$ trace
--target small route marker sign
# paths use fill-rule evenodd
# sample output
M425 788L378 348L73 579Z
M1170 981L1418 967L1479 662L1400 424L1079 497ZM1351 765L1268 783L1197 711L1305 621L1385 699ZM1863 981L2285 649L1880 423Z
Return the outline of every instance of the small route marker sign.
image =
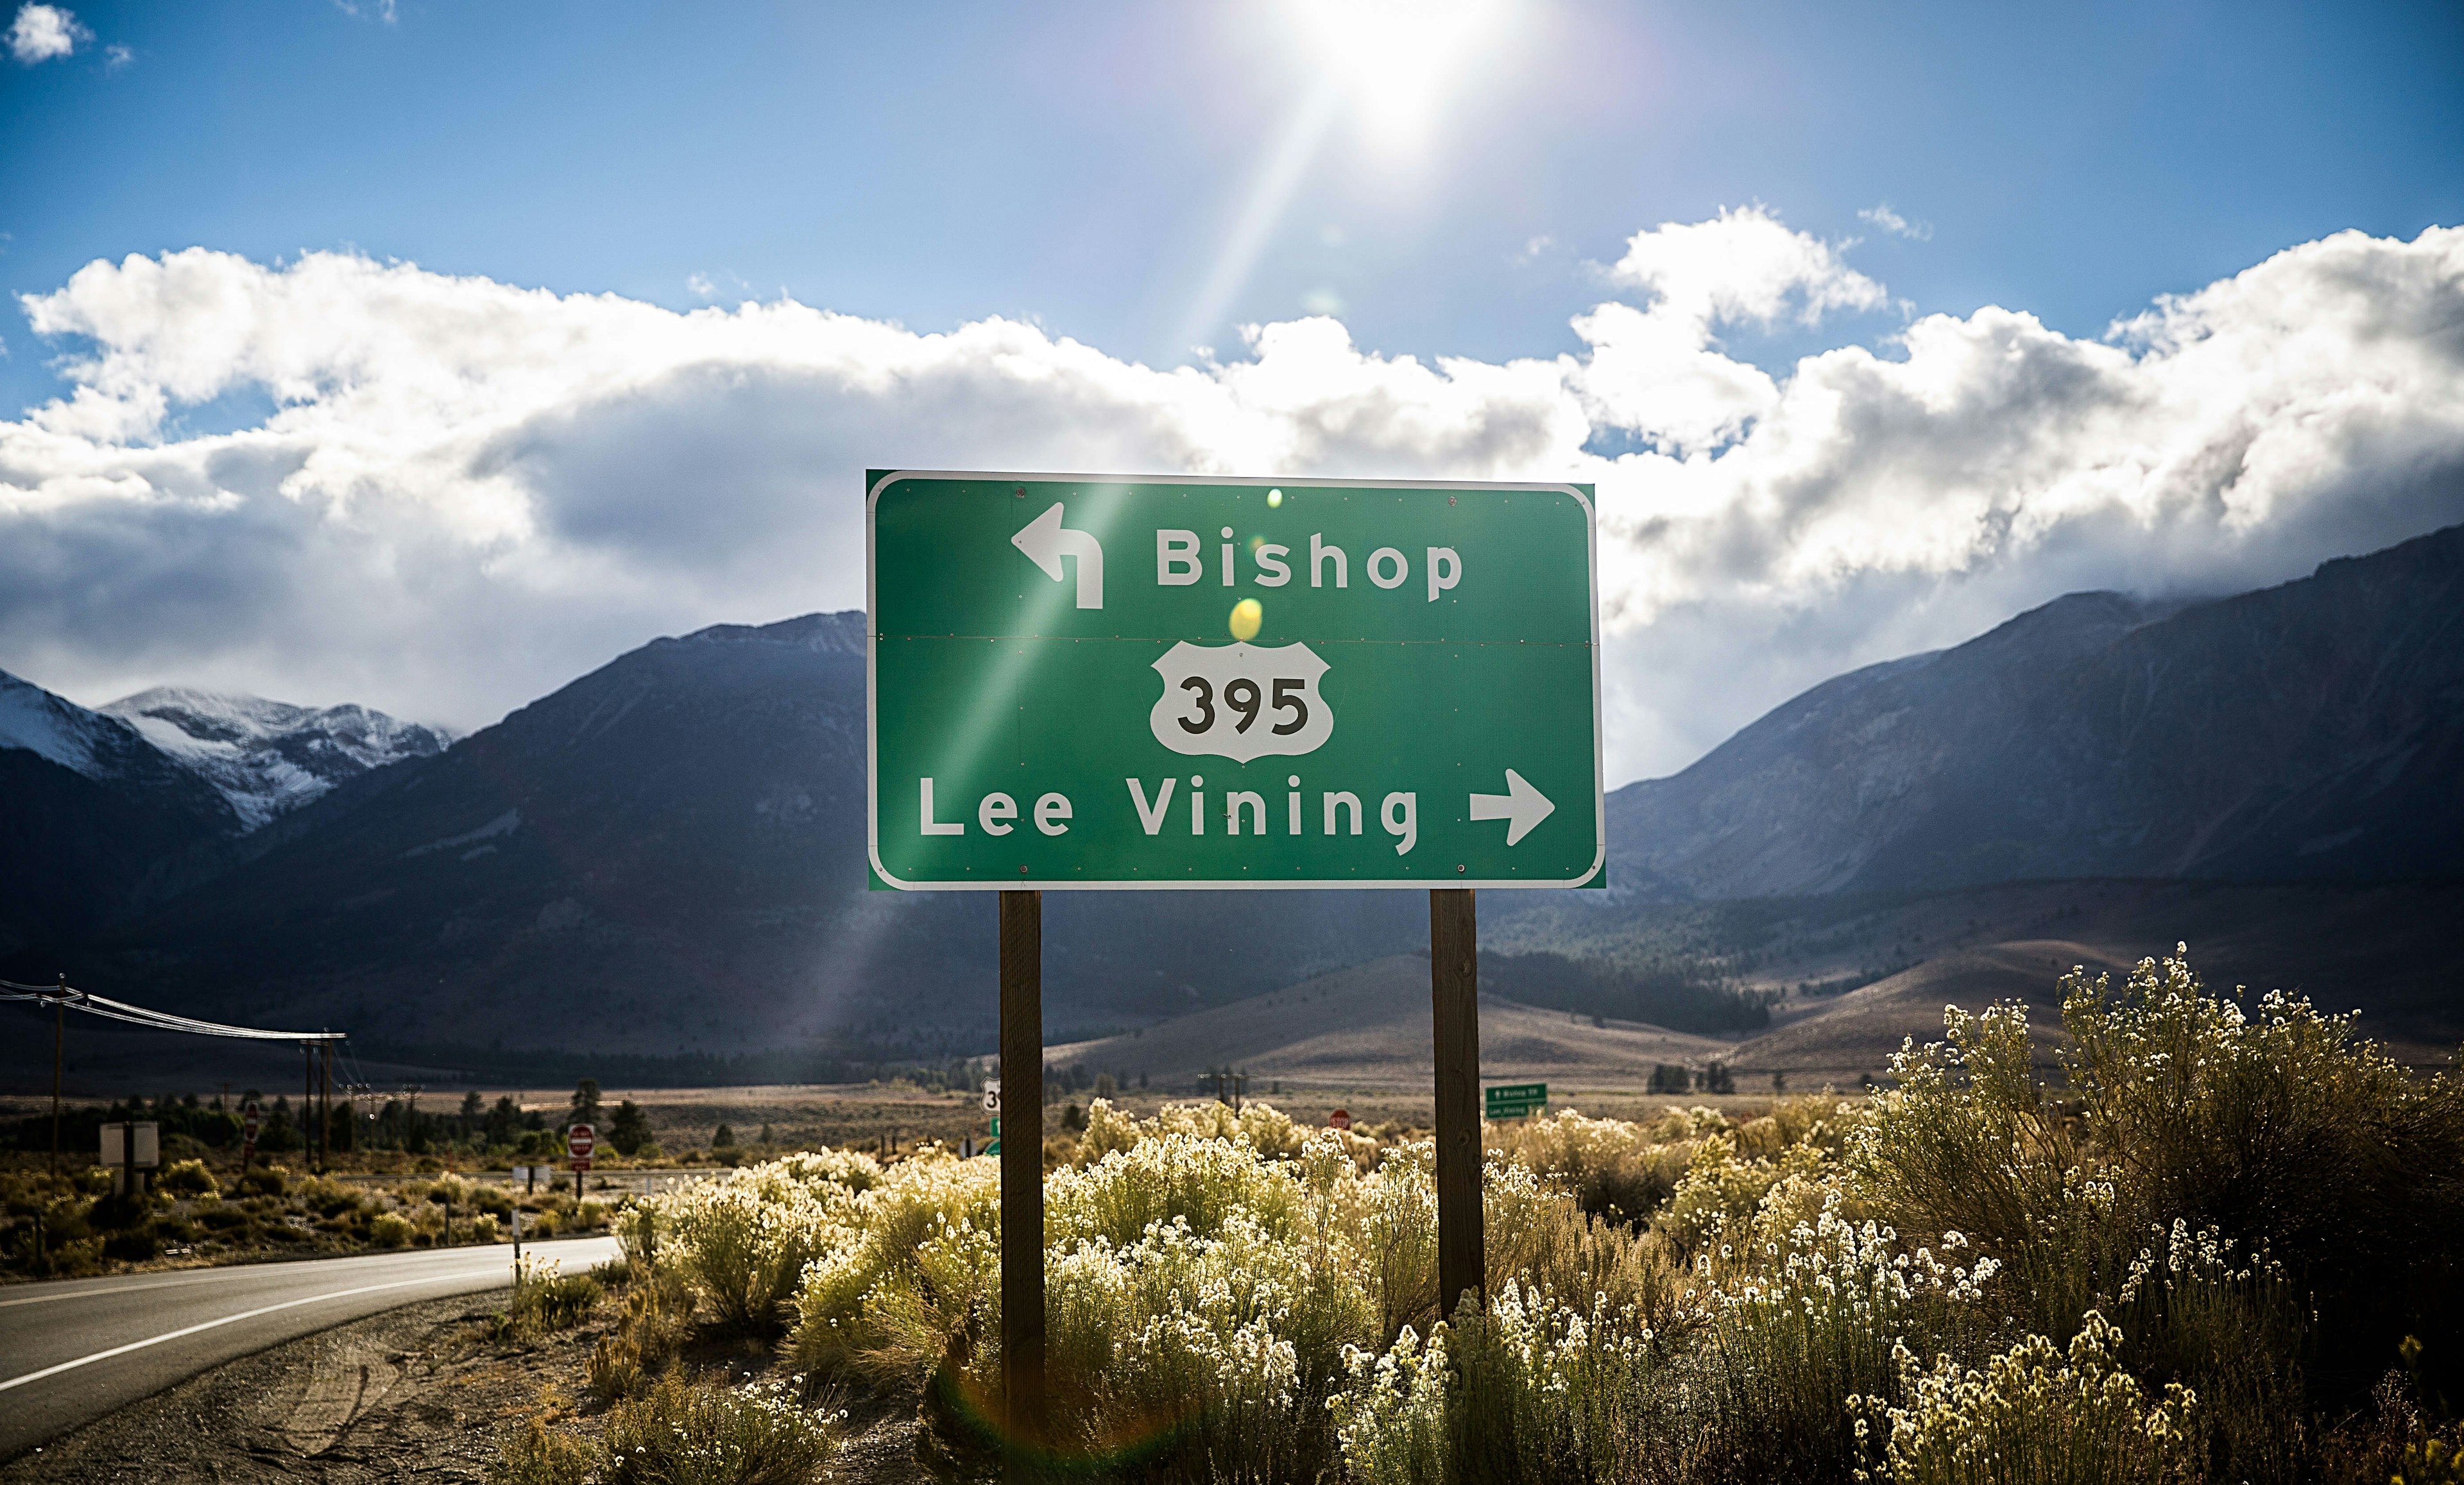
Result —
M567 1141L572 1168L577 1171L585 1171L591 1168L592 1156L595 1149L595 1129L590 1124L577 1123L569 1127Z
M982 1106L985 1113L997 1119L1001 1111L1001 1081L997 1079L987 1079L984 1082L982 1090Z
M1546 1082L1492 1085L1484 1090L1484 1116L1492 1121L1522 1117L1545 1109L1549 1101Z
M1587 485L1063 476L876 470L868 476L869 848L877 886L899 889L1564 887L1604 884L1605 853L1592 490Z

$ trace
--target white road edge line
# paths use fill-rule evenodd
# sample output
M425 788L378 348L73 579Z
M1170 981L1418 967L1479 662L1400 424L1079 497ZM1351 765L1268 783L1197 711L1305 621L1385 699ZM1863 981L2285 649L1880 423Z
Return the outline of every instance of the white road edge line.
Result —
M186 1286L198 1283L278 1277L287 1264L260 1262L235 1264L205 1271L165 1271L149 1277L159 1281L66 1290L0 1300L0 1308ZM332 1258L304 1260L310 1264L346 1264L365 1262L372 1265L389 1260L417 1259L421 1254L382 1252L338 1256ZM553 1249L563 1243L584 1243L595 1239L587 1236L565 1239L549 1238L531 1245L537 1249ZM477 1251L480 1244L465 1249L437 1249L430 1252L457 1252Z
M241 1321L297 1306L375 1292L425 1284L430 1284L464 1276L437 1275L338 1291L288 1300L224 1317L100 1351L0 1382L0 1392L75 1368Z
M245 1264L175 1278L179 1271L161 1277L159 1282L144 1282L65 1290L0 1300L0 1308L137 1292L148 1292L203 1283L235 1279L265 1278L276 1264Z

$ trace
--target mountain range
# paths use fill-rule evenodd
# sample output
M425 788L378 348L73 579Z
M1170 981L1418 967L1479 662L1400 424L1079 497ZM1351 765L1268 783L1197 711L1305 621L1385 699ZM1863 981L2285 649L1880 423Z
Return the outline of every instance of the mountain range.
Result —
M376 767L443 752L452 735L354 706L316 709L199 690L157 688L91 710L0 671L0 801L5 801L11 850L0 853L0 948L73 947L86 935L173 889L187 863Z
M194 1014L347 1027L379 1046L731 1053L831 1039L917 1057L981 1051L996 1016L993 905L979 894L890 894L864 890L864 616L843 612L655 640L463 739L350 707L319 710L164 689L92 710L0 677L0 788L20 849L0 856L0 976L76 981ZM1959 896L2045 878L2315 884L2323 894L2464 876L2464 528L2450 529L2258 592L2196 602L2074 594L1962 644L1843 674L1778 707L1681 774L1613 793L1609 891L1485 895L1483 941L1759 985L1878 979L1956 934L1923 925L1977 915ZM1251 996L1426 943L1418 893L1063 893L1046 897L1046 1024L1054 1040L1096 1037ZM1842 914L1895 927L1842 949Z
M1677 898L1748 898L1859 890L1938 889L2016 880L2086 877L2373 881L2453 875L2464 864L2464 527L2361 558L2330 561L2301 580L2209 603L2156 603L2103 591L2063 597L1955 648L1891 661L1839 676L1778 707L1675 777L1634 784L1611 797L1609 825L1620 877Z

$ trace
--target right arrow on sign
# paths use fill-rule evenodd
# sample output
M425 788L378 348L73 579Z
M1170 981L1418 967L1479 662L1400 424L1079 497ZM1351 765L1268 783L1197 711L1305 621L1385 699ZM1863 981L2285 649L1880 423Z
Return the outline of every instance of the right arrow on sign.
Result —
M1470 819L1475 821L1504 819L1509 822L1505 841L1509 847L1516 844L1554 810L1554 804L1513 769L1506 770L1508 793L1505 795L1470 794Z

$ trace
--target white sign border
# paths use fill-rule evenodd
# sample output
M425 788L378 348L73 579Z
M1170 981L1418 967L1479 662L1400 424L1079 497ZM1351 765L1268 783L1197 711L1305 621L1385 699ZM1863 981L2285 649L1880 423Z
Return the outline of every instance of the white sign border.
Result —
M1573 888L1585 885L1604 869L1608 846L1605 824L1604 740L1601 724L1601 653L1598 618L1596 513L1592 500L1573 483L1332 478L1295 475L1264 477L898 469L885 471L868 490L865 518L866 561L867 802L868 857L870 869L882 884L899 891L1392 890ZM882 490L902 479L1073 483L1087 485L1195 485L1266 489L1289 485L1302 488L1555 492L1573 497L1585 513L1594 731L1595 860L1586 871L1572 879L1428 879L1243 880L1197 879L1131 881L1014 880L907 882L887 871L878 854L878 771L876 654L878 641L874 512Z

